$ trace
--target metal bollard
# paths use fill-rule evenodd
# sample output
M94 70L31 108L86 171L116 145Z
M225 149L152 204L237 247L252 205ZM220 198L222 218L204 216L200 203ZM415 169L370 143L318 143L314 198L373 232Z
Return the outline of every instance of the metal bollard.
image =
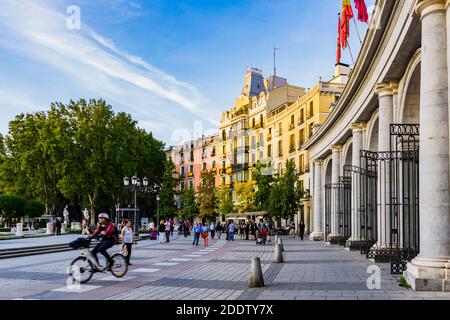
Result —
M279 237L277 243L278 244L280 245L282 252L286 251L284 249L283 242L281 237Z
M264 282L262 270L261 266L261 262L259 257L253 257L251 267L251 274L249 284L248 283L249 288L255 288L264 287Z
M275 246L274 256L272 262L275 263L283 263L284 261L283 256L282 249L281 245L277 243Z

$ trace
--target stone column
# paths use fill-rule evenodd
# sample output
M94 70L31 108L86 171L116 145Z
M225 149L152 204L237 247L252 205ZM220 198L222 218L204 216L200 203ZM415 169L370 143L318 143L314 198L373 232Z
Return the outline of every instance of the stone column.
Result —
M304 205L304 215L305 231L305 235L308 234L308 233L310 229L310 209L308 204L306 202Z
M353 123L350 128L352 129L352 168L353 166L352 175L352 186L351 209L351 238L346 242L346 247L350 249L359 249L361 240L360 233L360 214L359 210L360 206L360 176L359 172L360 164L360 152L363 148L363 132L367 124L363 122L359 122L357 123Z
M339 183L339 179L341 170L341 166L340 162L341 158L342 145L331 145L332 155L332 176L331 180L332 184L331 205L331 235L329 236L329 240L330 244L338 244L340 239L339 226L339 220L338 209L340 205L339 200L337 189L334 187Z
M414 290L421 291L450 291L449 265L450 253L450 224L449 201L449 128L447 46L447 40L445 0L426 0L419 3L416 8L416 12L420 15L422 26L421 98L420 105L420 153L419 157L420 183L419 189L420 203L420 254L408 264L405 277Z
M324 233L323 218L324 214L322 205L323 201L323 193L322 172L323 160L314 160L314 170L313 174L314 180L313 208L314 222L314 230L310 236L310 240L317 241L324 240Z
M390 183L390 167L389 157L387 152L390 151L390 126L393 122L393 110L394 106L393 102L394 92L398 87L398 83L383 83L378 84L375 92L378 96L379 102L379 126L378 149L381 158L387 159L386 161L378 160L377 196L377 235L378 241L370 251L369 257L376 262L385 262L389 261L390 223L389 215Z

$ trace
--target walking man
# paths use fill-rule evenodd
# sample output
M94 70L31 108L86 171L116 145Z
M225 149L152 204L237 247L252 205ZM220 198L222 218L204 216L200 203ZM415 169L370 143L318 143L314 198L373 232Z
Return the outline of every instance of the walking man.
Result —
M295 223L293 221L290 223L289 230L289 238L291 238L291 237L295 239Z
M303 240L305 231L305 225L302 219L299 224L299 235L301 239L302 240Z
M228 238L227 240L235 241L234 240L235 228L235 223L234 225L233 221L230 221L230 223L228 229Z
M61 231L62 225L61 220L58 216L58 218L56 218L55 223L56 231L56 235L61 235Z
M197 245L198 246L199 241L202 231L203 227L201 223L202 222L198 222L198 223L194 225L193 230L194 234L194 238L193 245Z

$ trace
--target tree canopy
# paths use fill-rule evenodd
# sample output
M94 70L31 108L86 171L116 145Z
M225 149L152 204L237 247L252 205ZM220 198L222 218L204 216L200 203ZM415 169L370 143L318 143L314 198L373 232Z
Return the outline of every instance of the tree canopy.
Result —
M0 165L0 190L22 195L28 199L41 200L45 205L47 213L56 214L70 201L78 202L80 206L89 206L91 211L111 209L126 196L123 186L123 177L135 174L148 177L150 184L161 183L165 157L163 143L153 138L152 134L140 129L130 115L122 112L116 114L104 100L82 100L65 103L52 103L49 111L23 114L19 114L9 124L8 134L4 138L4 161Z
M212 170L206 170L201 173L201 183L197 191L197 199L199 207L199 218L209 220L215 218L216 210L216 204L217 204L215 188L215 172Z

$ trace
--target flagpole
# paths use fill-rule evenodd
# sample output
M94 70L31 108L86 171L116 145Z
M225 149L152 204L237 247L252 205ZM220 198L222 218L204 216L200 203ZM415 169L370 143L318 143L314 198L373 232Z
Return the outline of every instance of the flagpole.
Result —
M354 22L356 29L357 33L360 43L361 44L362 44L362 40L360 34L359 29L356 22L356 19L353 17L352 19Z
M355 64L355 63L351 49L350 45L347 39L347 46L349 50L350 55L353 63L354 66Z

